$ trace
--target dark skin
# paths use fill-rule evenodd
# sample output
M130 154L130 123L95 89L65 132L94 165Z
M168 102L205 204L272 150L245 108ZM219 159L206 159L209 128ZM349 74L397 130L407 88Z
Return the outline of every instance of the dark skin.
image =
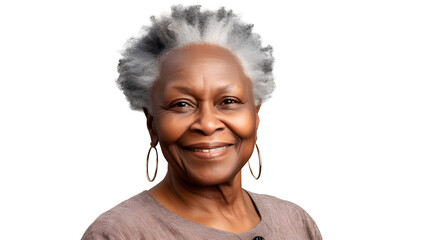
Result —
M257 137L259 118L258 113L260 106L255 105L251 81L245 74L239 62L231 52L219 46L208 44L194 44L171 52L162 60L160 75L152 90L152 113L144 109L147 119L147 125L151 138L151 145L155 146L158 142L168 163L168 171L165 178L157 185L149 191L151 195L168 209L183 217L201 224L228 232L239 233L250 230L260 222L260 217L250 197L241 187L241 170L252 154Z

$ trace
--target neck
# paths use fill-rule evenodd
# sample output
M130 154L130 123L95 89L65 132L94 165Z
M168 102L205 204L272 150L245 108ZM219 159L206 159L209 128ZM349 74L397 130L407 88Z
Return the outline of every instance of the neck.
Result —
M241 171L228 181L223 183L209 186L204 186L189 182L174 174L174 171L168 171L166 177L156 186L150 190L150 193L163 204L163 199L168 199L168 202L176 202L175 204L183 205L192 208L197 208L206 211L218 210L220 208L227 208L242 203L247 195L242 189L241 182ZM169 205L168 203L164 205Z
M175 175L170 168L165 178L157 185L148 191L153 197L171 211L183 217L207 226L226 231L238 233L246 231L254 227L260 220L258 213L251 199L241 186L241 171L236 174L232 179L221 184L206 186L199 185L185 180L179 176Z

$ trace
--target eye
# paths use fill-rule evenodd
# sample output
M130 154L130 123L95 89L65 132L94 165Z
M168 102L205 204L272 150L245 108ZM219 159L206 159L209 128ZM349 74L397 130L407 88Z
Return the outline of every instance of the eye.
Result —
M188 112L195 108L193 107L195 106L191 101L187 100L177 100L168 106L168 110L169 109L176 112Z
M239 102L233 99L225 99L223 102L223 104L230 104L237 103Z
M175 103L170 107L186 107L190 105L186 102L182 101L180 102Z

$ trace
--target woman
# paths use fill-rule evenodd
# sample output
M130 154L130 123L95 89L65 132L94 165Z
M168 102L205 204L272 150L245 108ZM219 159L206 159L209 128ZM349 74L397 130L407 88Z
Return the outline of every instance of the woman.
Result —
M273 58L271 46L262 48L259 35L252 33L252 25L243 24L235 14L222 8L216 11L201 11L199 6L174 6L170 16L164 16L158 19L152 17L152 26L147 28L140 38L131 39L120 61L118 83L130 102L131 108L144 111L147 118L147 125L151 138L151 144L148 155L153 154L158 155L156 148L158 142L168 163L168 171L164 179L156 186L125 201L98 217L81 238L87 240L94 239L322 239L317 226L308 214L298 206L271 196L257 194L245 191L241 186L241 170L251 156L256 143L259 120L258 112L262 103L269 97L274 88L272 73ZM151 182L155 178L148 175ZM260 170L255 178L259 178Z

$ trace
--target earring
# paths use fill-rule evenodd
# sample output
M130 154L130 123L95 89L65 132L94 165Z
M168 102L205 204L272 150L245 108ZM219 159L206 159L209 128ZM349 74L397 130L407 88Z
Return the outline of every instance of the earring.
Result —
M262 161L259 149L257 144L255 142L256 149L258 154L259 164L259 172L257 178L254 174L251 168L249 161L248 160L248 165L251 173L253 177L257 180L260 178L262 166Z
M157 146L151 146L149 150L147 155L146 168L146 173L147 179L151 182L153 182L156 177L158 168L158 153L156 147ZM155 172L153 178L150 178L149 175L148 167L149 163L149 157L152 149L155 149L156 157L156 167Z

